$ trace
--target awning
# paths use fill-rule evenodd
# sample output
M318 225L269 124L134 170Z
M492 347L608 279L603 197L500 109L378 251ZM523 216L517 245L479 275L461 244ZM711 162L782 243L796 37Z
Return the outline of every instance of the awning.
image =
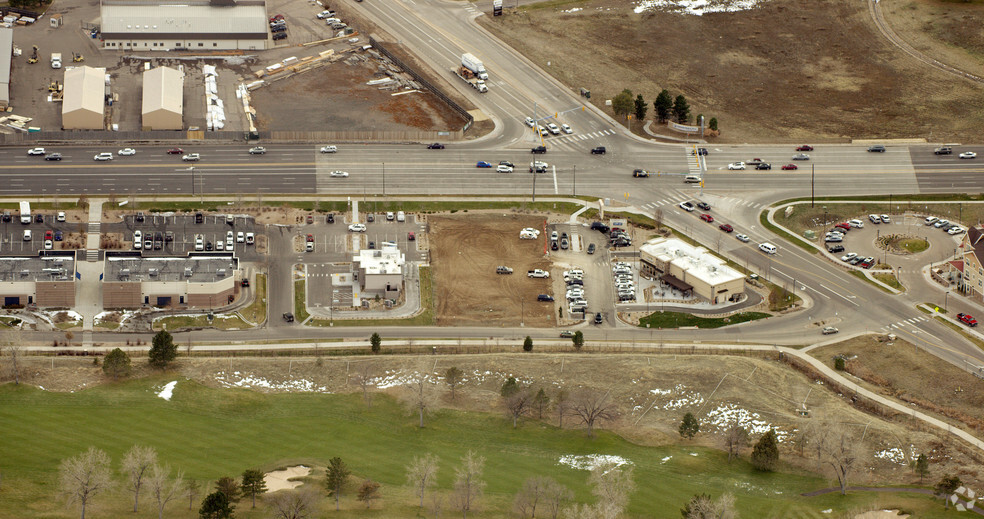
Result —
M693 286L681 280L670 274L665 274L659 279L663 282L666 283L682 292L693 291Z

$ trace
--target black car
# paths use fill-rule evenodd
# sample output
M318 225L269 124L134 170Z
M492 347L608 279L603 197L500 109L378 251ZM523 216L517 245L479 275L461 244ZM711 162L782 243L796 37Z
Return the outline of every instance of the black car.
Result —
M279 33L283 33L287 31L286 25L279 25L271 27L271 32L275 34Z
M691 150L691 155L699 155L704 156L708 155L708 150L705 148L699 148L695 151Z
M370 250L375 249L375 242L373 241L369 241L368 243L368 247Z
M600 313L597 313L594 319L594 324L602 324L604 319L602 313L598 312Z
M886 150L885 146L881 145L874 145L867 148L868 153L869 152L886 152Z
M373 223L375 218L374 219L374 214L370 213L367 215L366 221L367 219L367 223Z
M833 253L837 253L842 252L846 249L841 245L834 245L827 248L828 252Z
M445 145L444 145L440 143L432 143L427 146L427 149L445 149Z
M597 146L599 147L596 147L591 150L591 154L606 154L606 147L602 146Z
M63 156L59 153L52 153L45 156L45 160L48 161L61 161Z
M696 206L700 209L706 211L710 211L711 207L708 203L701 201L696 204Z
M204 214L201 212L196 212L195 217L195 223L198 224L202 224L204 221Z
M543 154L547 152L546 147L541 145L542 146L537 146L531 149L531 153L536 154Z
M587 249L587 254L594 254L596 249L596 247L594 243L590 243Z
M294 322L294 316L292 313L288 312L283 314L283 318L286 322L291 323L289 322Z
M213 249L213 245L211 241L208 241L205 246L205 250L208 251L212 251Z
M760 163L756 165L755 169L758 170L770 170L772 169L771 164L765 163Z
M334 215L333 213L329 213L326 218L326 222L330 224L334 223L335 221Z
M556 251L559 249L558 242L556 241L552 241L551 244L551 250Z
M276 41L276 40L280 40L288 38L287 37L287 33L285 32L275 32L277 33L273 33L272 39Z
M609 230L609 226L601 222L593 222L591 225L591 230L597 230L603 233L607 233Z
M35 216L35 223L42 223L44 222L44 218L42 214L41 215L40 213Z
M546 294L539 294L537 300L541 302L553 302L554 298L550 295Z

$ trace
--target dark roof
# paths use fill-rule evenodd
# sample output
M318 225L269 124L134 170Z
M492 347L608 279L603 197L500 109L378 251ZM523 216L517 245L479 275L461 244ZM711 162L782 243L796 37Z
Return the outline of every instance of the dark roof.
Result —
M950 261L949 264L955 268L960 272L963 272L964 268L964 262L959 260L953 260L955 261Z
M965 248L964 253L973 252L976 257L979 264L984 262L984 229L976 227L970 227L967 232L965 244L970 246Z
M677 278L671 274L665 274L659 279L662 281L683 292L692 291L693 286Z

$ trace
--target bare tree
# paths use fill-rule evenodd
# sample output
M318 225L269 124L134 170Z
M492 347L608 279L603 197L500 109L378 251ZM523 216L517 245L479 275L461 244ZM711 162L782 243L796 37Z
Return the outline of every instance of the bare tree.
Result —
M663 220L663 211L658 208L653 211L653 219L658 232L661 228Z
M573 500L574 496L572 491L565 486L549 478L544 488L543 503L541 507L544 513L540 516L552 519L557 519L565 506Z
M583 504L580 505L576 504L563 510L566 519L617 519L621 514L622 510L607 503L597 503L593 505Z
M610 400L608 392L604 393L588 389L580 389L572 396L567 408L573 414L578 417L586 427L588 438L593 437L593 430L596 422L613 420L618 417L616 405Z
M366 479L360 486L357 491L357 500L364 502L367 508L371 508L373 502L380 498L379 490L380 484L369 479Z
M419 427L423 429L425 413L437 407L438 399L434 392L433 384L427 378L427 374L421 370L418 371L409 384L405 386L405 390L403 396L404 401L411 412L419 414Z
M573 494L568 489L551 478L542 476L527 478L520 490L516 495L514 501L514 512L522 517L535 518L538 510L541 512L540 517L554 518L558 516L563 505L572 498Z
M569 395L567 391L563 389L558 389L555 398L556 408L558 415L558 427L563 429L563 417L569 409L570 402L569 399Z
M604 461L594 467L588 481L592 487L592 493L599 498L599 504L609 504L620 510L624 510L628 503L630 494L635 488L632 466L619 465L611 461Z
M728 460L729 462L738 457L742 449L748 445L749 438L747 430L742 426L737 418L729 424L725 431L722 440L724 444L725 448L728 452Z
M477 455L472 451L470 451L461 459L462 465L456 469L456 476L453 488L452 498L456 508L462 511L462 518L466 519L468 512L476 509L476 505L482 494L486 483L481 479L484 468L485 458Z
M123 456L121 463L121 471L124 475L126 488L134 494L134 498L133 511L137 513L138 507L139 496L144 477L150 468L157 463L157 454L154 448L135 445Z
M192 479L187 479L184 483L182 491L183 491L183 495L189 499L189 505L188 509L192 510L197 497L201 495L202 485L199 481Z
M5 347L6 351L11 360L11 369L14 379L15 385L19 385L19 369L18 365L19 347L13 344L10 344Z
M364 401L369 409L371 409L372 403L372 391L375 387L375 375L376 369L374 364L368 362L362 364L359 368L355 376L355 381L359 386L362 391Z
M529 388L523 388L503 398L505 408L508 416L512 418L514 428L516 428L518 423L518 419L529 411L533 402L533 394Z
M738 513L735 507L735 500L733 495L729 494L724 494L717 500L713 502L709 495L704 494L694 495L681 511L684 519L737 519Z
M112 479L110 466L111 462L109 457L105 452L94 447L90 447L86 452L75 457L66 459L61 462L59 473L59 487L62 494L72 503L78 502L81 506L81 519L85 518L86 506L99 494L107 490L112 485Z
M314 508L318 498L314 492L309 489L298 491L279 491L272 494L268 497L276 519L306 519L312 516L314 512Z
M842 495L846 494L849 477L853 474L856 464L860 462L862 451L860 442L853 437L843 425L835 425L829 428L829 435L823 446L823 452L824 464L831 468L838 480Z
M541 387L533 397L532 402L532 407L537 411L537 418L542 420L544 411L548 410L550 399L543 388Z
M439 457L429 453L421 457L415 456L406 468L407 483L413 488L414 493L420 500L420 509L422 510L424 506L424 497L428 488L436 484L436 474L438 469Z
M459 368L452 366L445 371L444 378L445 382L448 386L451 396L451 400L454 401L456 396L456 389L463 381L463 373Z
M817 471L821 471L823 463L824 453L829 437L830 429L829 431L830 424L822 421L810 421L802 430L799 440L800 445L812 455L815 457L817 465Z
M163 519L163 511L167 504L174 499L180 496L181 492L185 485L183 477L183 473L179 471L173 479L170 477L171 469L168 465L161 466L155 463L150 469L146 477L146 483L152 495L156 501L159 513L159 519Z

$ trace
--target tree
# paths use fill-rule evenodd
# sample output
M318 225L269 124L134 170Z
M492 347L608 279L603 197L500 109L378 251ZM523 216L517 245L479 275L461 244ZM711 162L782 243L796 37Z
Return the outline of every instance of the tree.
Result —
M686 124L690 118L690 107L683 95L678 95L675 99L672 110L677 122L681 124Z
M155 448L135 445L124 455L121 461L121 472L124 473L126 488L134 494L133 512L138 512L138 507L139 495L144 477L148 472L152 466L156 465L157 461L157 454Z
M371 363L363 363L358 370L355 379L360 388L361 388L364 401L369 409L371 409L372 403L372 393L371 389L375 387L375 366Z
M271 505L276 519L306 519L311 517L312 511L317 500L317 496L309 489L298 491L280 491L273 494L270 498Z
M842 495L845 495L849 479L857 463L861 462L861 449L858 441L852 437L842 425L830 427L826 440L821 447L826 465L830 467L837 478L840 485Z
M746 429L740 425L740 423L736 418L726 429L722 440L724 444L725 448L728 452L728 458L729 462L738 457L741 450L747 446L748 442L748 433Z
M574 333L574 335L572 338L573 348L574 346L575 351L579 352L584 345L584 337L582 332L579 330Z
M508 396L503 397L504 403L507 413L512 418L514 430L518 424L518 418L526 414L532 405L533 395L530 388L522 387Z
M426 374L421 371L404 387L403 399L411 413L418 413L419 417L419 427L424 428L424 418L426 413L438 405L438 400L433 391L432 384L426 379Z
M335 457L330 460L326 469L326 485L328 489L333 495L335 499L336 511L339 511L339 499L346 481L351 472L344 462L339 457Z
M523 350L526 352L531 352L533 349L533 341L531 337L532 336L526 336L526 337L523 344Z
M521 390L521 387L515 378L510 376L503 384L500 389L500 396L504 398L508 398Z
M226 476L219 478L216 482L216 491L221 492L227 496L229 502L233 503L238 502L241 496L239 484L237 480L231 477Z
M182 489L185 485L183 478L183 474L179 471L173 479L170 476L171 470L169 465L161 466L155 463L150 469L147 475L147 485L150 492L157 504L159 515L159 519L163 519L163 512L167 504L181 494Z
M714 131L718 131L718 121L716 118L712 117L709 121L708 126L710 130Z
M945 509L947 509L950 501L949 498L962 484L960 478L952 475L946 474L941 479L934 487L934 493L943 497L945 504Z
M774 430L770 429L767 433L763 435L754 447L751 457L752 464L757 470L764 471L773 471L778 463L779 456L777 439Z
M152 346L149 352L149 360L151 365L161 369L165 369L169 363L175 359L177 354L177 348L173 341L173 337L166 330L162 330L155 335L152 341Z
M654 110L660 123L665 123L669 118L673 105L673 100L668 90L663 89L658 95L654 102Z
M187 479L183 487L183 495L189 498L189 510L193 510L193 503L201 493L202 487L201 482L191 479Z
M86 452L75 457L62 460L59 470L59 489L71 504L77 502L81 505L81 519L85 518L86 507L95 497L109 488L112 484L110 464L110 458L105 452L94 447L90 447Z
M456 387L462 383L463 377L463 373L459 368L452 366L446 370L444 375L445 383L448 385L451 395L452 402L455 400Z
M122 377L130 376L131 370L131 360L128 354L119 348L115 348L111 352L107 354L103 362L102 368L104 373L116 380Z
M381 338L379 334L374 332L370 337L371 351L375 354L379 353L381 346Z
M486 483L481 479L484 468L485 458L477 455L470 450L461 460L462 464L457 468L452 495L456 508L462 511L463 519L467 518L467 513L474 509L483 492Z
M514 499L514 511L521 517L536 518L538 509L541 513L539 517L556 518L564 504L573 498L571 491L551 478L542 476L537 476L526 479Z
M199 513L200 519L231 519L233 516L234 507L227 495L221 491L215 491L205 497L200 508Z
M256 495L264 493L267 491L263 472L255 469L247 469L242 473L241 488L244 495L250 495L252 502L252 508L255 508L255 503Z
M379 492L380 484L369 479L366 479L360 486L357 492L357 500L365 503L367 508L371 508L372 502L380 497Z
M608 392L604 393L587 389L580 389L572 396L568 408L575 416L577 416L586 427L588 438L593 437L593 428L597 422L614 420L618 416L617 411L617 406L610 400Z
M635 488L633 477L633 466L619 465L612 461L605 461L596 465L592 470L588 482L592 487L592 493L598 498L599 502L606 510L624 510L628 503L630 495Z
M735 519L739 516L734 504L735 500L732 494L724 494L716 501L712 501L710 496L706 494L700 494L693 496L681 511L682 519Z
M543 388L540 388L533 398L531 405L537 412L537 418L542 419L544 411L549 407L550 399Z
M929 474L929 464L928 459L925 454L920 454L914 462L913 464L916 474L919 475L920 480L920 484L922 484L924 477Z
M646 101L644 101L642 94L638 94L634 102L634 110L635 118L640 122L644 120L647 114L648 109L648 105Z
M691 439L699 432L699 423L691 412L687 412L684 416L679 427L679 434L683 437Z
M556 407L558 414L558 427L563 429L563 416L569 408L569 396L567 390L560 388L562 389L558 389L555 397Z
M414 456L410 463L406 468L407 483L413 488L414 493L420 500L420 509L422 510L424 506L424 499L427 489L435 484L436 473L438 469L439 457L429 453L422 457Z
M624 89L621 93L617 94L612 100L612 109L616 116L624 116L633 112L634 106L633 95L632 91L628 89Z

